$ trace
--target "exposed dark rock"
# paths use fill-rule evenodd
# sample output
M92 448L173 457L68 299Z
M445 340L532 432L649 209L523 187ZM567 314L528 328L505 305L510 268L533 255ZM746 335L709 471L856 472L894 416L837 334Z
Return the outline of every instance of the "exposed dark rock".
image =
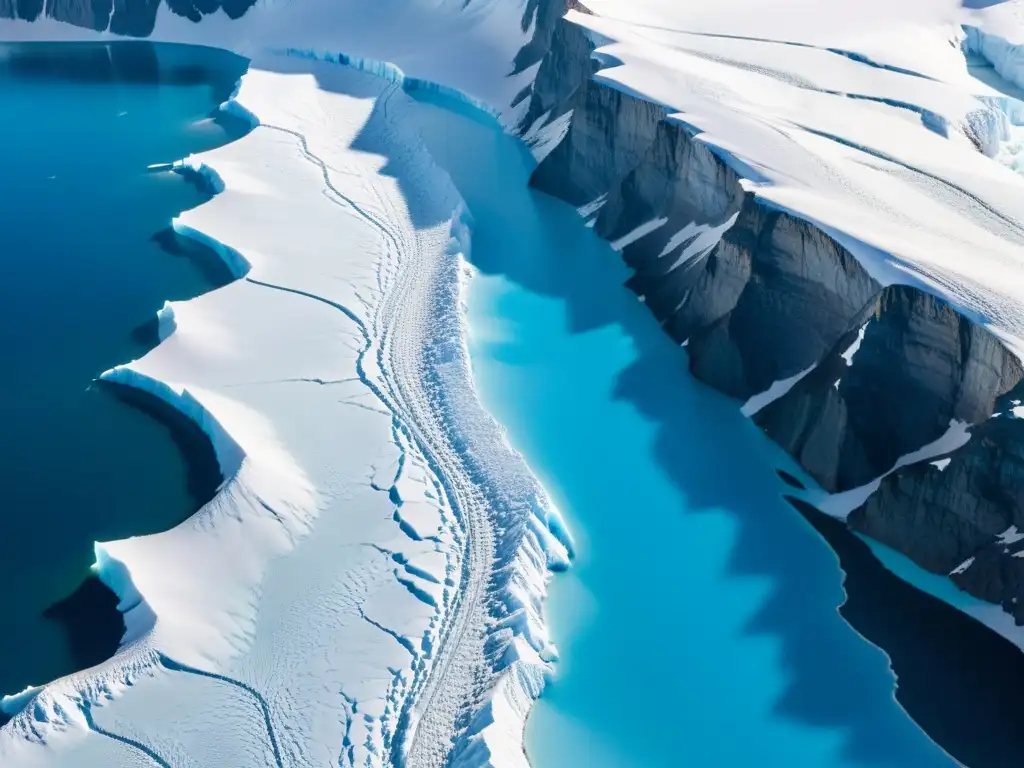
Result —
M901 456L911 453L945 435L952 420L974 424L991 416L997 398L1016 384L1022 376L1021 364L990 332L957 312L944 301L913 286L889 286L869 304L815 370L799 381L787 394L758 413L754 419L828 491L841 491L861 486L890 470Z
M248 10L255 5L256 0L221 0L221 6L228 17L234 20L243 17Z
M1000 604L1024 624L1021 588L1024 583L1024 557L1015 557L1024 543L1000 535L1015 528L1024 532L1024 420L1012 416L1012 402L1024 396L1024 384L1020 384L998 403L998 415L972 428L969 442L948 456L948 464L941 468L929 462L900 469L884 479L878 491L850 516L849 523L853 528L910 555L920 565L935 573L950 573L959 586L979 598Z
M145 37L151 34L155 26L156 15L160 4L160 0L114 0L114 10L109 27L109 31L115 34L136 37Z
M552 36L561 19L570 8L580 7L576 0L528 0L522 18L521 27L524 32L528 31L532 25L534 32L532 38L520 49L513 63L513 73L517 74L540 62L551 48Z
M16 4L17 8L17 17L24 20L30 21L34 21L43 13L44 5L44 0L17 0Z
M44 0L0 0L0 18L4 18L13 19L18 18L30 21L35 21L42 12L44 5Z
M57 20L98 31L105 30L110 22L112 5L113 0L50 0L46 8L47 15Z
M776 469L776 473L787 485L800 490L805 490L806 488L804 484L796 477L785 471L780 469Z
M519 132L523 133L543 117L548 123L566 113L571 107L571 99L580 88L586 87L597 65L590 59L594 46L586 32L578 26L564 22L559 16L548 39L548 47L533 83L520 94L513 106L526 97L530 99L527 110L520 123Z
M255 0L166 0L168 8L174 13L189 19L194 22L200 22L203 17L214 13L221 9L232 19L240 18L255 4Z
M952 576L963 588L1024 617L1016 602L1024 561L996 536L1014 525L1024 530L1021 490L1024 486L1024 425L1005 416L989 420L996 399L1022 379L1021 364L986 330L934 296L904 285L882 289L849 251L808 221L764 206L741 188L737 175L680 120L666 117L665 109L591 79L596 68L594 35L564 20L557 24L534 86L520 96L531 99L519 130L532 133L570 114L564 139L542 159L530 183L579 207L600 200L594 223L596 233L612 242L636 232L639 225L656 222L643 236L623 244L623 258L635 272L628 283L677 342L686 343L692 374L721 391L744 400L777 382L813 368L788 394L759 412L757 422L830 492L862 486L890 470L898 460L944 435L953 420L977 425L968 444L952 454L945 472L928 463L899 469L884 480L878 492L849 518L851 526L900 550L934 572L948 573L972 556L971 566ZM843 356L860 337L864 336L850 366Z
M167 7L175 14L189 19L194 22L202 21L203 13L199 8L194 0L167 0Z
M698 297L694 289L689 296L659 297L656 310L665 312L659 318L676 340L689 339L690 366L695 376L727 394L743 399L768 389L775 381L792 377L816 363L837 340L879 286L852 255L806 221L763 207L747 194L736 221L712 250L688 266L688 272L699 277L693 288L705 291L707 298ZM656 268L638 266L630 287L645 292L658 280Z
M532 175L531 184L541 190L559 197L577 206L584 205L609 192L612 186L638 165L654 141L659 124L666 114L664 108L622 92L588 80L569 97L574 112L567 135Z
M815 364L847 329L852 319L880 288L849 252L808 222L763 206L741 188L737 175L680 121L666 118L665 109L591 80L593 44L581 29L564 21L553 37L555 47L542 66L523 125L530 126L541 116L573 113L566 138L539 164L530 183L579 207L605 195L594 230L609 240L620 239L649 221L664 220L662 225L624 248L623 257L636 273L629 283L677 342L687 341L693 375L728 394L745 399ZM703 230L725 231L719 243L696 241ZM549 78L548 63L564 77Z
M49 4L42 0L0 0L0 18L18 18L34 21L45 12L46 16L80 27L132 37L148 37L153 31L161 0L50 0ZM232 19L239 19L255 4L255 0L166 0L167 7L174 13L198 22L205 16L222 10ZM539 39L538 46L550 41L550 26L547 30L547 36ZM552 3L542 3L546 7Z

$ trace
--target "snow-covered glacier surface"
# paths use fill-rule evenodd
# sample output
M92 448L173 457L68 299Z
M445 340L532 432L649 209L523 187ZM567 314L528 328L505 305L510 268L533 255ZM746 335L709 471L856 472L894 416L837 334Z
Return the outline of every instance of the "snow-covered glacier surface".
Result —
M102 378L145 391L191 417L210 437L226 481L212 501L187 522L163 534L96 544L99 574L119 595L127 629L119 654L108 663L3 701L7 712L20 712L0 735L2 760L15 765L292 765L443 764L453 748L471 762L522 763L521 730L527 704L537 693L551 653L539 613L548 568L567 563L567 538L538 485L476 401L470 382L459 309L471 220L454 186L422 147L400 78L385 79L342 66L270 54L254 61L229 109L259 123L244 140L183 162L220 191L210 203L180 216L174 228L215 248L238 279L221 290L161 310L162 345L140 360L112 369Z

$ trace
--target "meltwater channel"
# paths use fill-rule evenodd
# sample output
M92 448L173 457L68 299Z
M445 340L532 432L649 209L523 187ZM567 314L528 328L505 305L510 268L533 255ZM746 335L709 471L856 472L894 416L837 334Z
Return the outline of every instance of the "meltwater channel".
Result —
M220 477L207 442L188 422L145 398L93 381L104 370L142 355L158 342L155 315L166 300L190 299L231 279L216 257L178 239L170 228L174 216L209 199L211 192L161 166L236 138L248 128L217 115L217 106L229 97L247 62L239 57L211 49L132 42L105 44L29 44L0 46L0 266L0 424L0 696L101 662L116 650L123 628L115 597L90 575L94 543L165 530L180 522L211 497Z
M895 578L839 523L804 516L782 498L790 489L775 472L793 466L739 411L739 405L691 379L684 355L624 284L629 274L619 256L585 227L573 208L528 188L532 159L488 117L437 95L423 95L424 140L437 161L448 170L473 214L472 258L476 270L468 295L471 359L480 396L548 489L577 541L574 568L553 580L546 614L562 659L528 723L525 746L534 768L584 765L593 768L783 765L793 768L921 768L955 765L948 752L973 768L1015 765L1021 749L1004 686L1021 677L1021 652L973 621ZM899 693L886 653L863 638L884 645L901 680Z

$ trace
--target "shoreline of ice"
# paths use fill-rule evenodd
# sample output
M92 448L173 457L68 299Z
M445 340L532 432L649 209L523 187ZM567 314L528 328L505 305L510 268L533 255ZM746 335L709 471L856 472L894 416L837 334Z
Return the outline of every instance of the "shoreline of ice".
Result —
M386 498L398 519L403 504L435 505L445 533L412 550L446 549L443 571L411 565L409 553L390 556L406 570L405 587L414 598L434 603L418 652L416 631L394 630L359 607L359 618L392 635L413 660L386 687L384 707L361 740L349 732L359 728L359 695L343 694L336 703L344 718L349 763L366 747L368 759L405 758L412 749L430 752L455 737L455 764L527 765L522 736L525 718L555 655L543 624L542 603L551 569L566 567L572 549L562 521L533 476L476 398L466 347L463 295L469 271L461 255L469 246L468 217L453 187L441 197L450 213L427 231L389 229L401 198L354 202L336 189L338 165L314 155L307 126L281 124L282 108L270 125L262 122L263 110L245 106L248 95L269 104L280 91L279 75L255 66L223 109L253 116L254 131L233 144L177 164L208 176L217 194L211 202L174 220L175 231L215 249L237 281L190 301L167 304L159 314L162 343L146 357L108 371L103 378L158 396L197 423L212 441L226 481L213 500L182 525L163 534L96 545L100 578L118 594L127 629L120 650L109 662L5 699L8 709L21 709L0 737L0 754L50 765L51 751L72 748L90 730L127 745L98 715L142 729L146 705L119 712L115 700L192 674L249 692L263 708L271 750L280 765L282 731L266 696L236 670L260 642L260 595L273 562L293 552L322 515L330 497L279 435L282 425L233 399L230 358L248 356L229 343L233 334L247 332L244 315L254 303L238 295L272 288L342 310L342 324L364 344L352 363L356 377L385 410L354 394L362 411L376 411L387 423L388 442L399 449L396 474ZM280 282L288 273L233 238L247 226L224 201L262 186L258 169L246 167L245 158L266 158L258 143L300 143L296 171L318 161L324 194L364 209L364 224L381 225L384 236L374 279L361 282L345 303ZM422 147L404 146L394 120L381 127L393 152L410 152L406 182L437 192L438 174ZM415 353L391 345L409 335L395 316L422 319L424 310L443 326L420 334L426 370ZM430 457L432 430L462 450L462 456ZM405 300L380 317L388 281L397 281ZM469 708L451 700L452 679L461 673ZM412 288L398 279L412 253L419 268ZM423 464L416 489L404 482L403 468L419 460ZM445 658L445 652L460 653L468 635L478 638L467 658ZM374 474L365 489L378 499L385 487ZM311 376L279 380L331 384L335 379ZM300 79L322 65L313 62L288 74ZM407 376L388 377L392 363L407 365ZM438 423L427 429L417 419L433 410ZM433 282L424 278L423 265L441 266ZM464 730L451 731L461 711L470 716ZM447 87L444 91L479 109L475 100ZM466 600L468 581L479 582L474 600ZM415 375L432 372L426 393ZM342 158L353 151L338 142L332 148ZM489 553L466 544L479 535ZM245 359L242 368L263 366L268 361ZM302 95L318 100L320 82ZM376 100L395 101L381 85ZM443 682L430 673L440 660ZM264 56L262 64L281 65L282 60ZM485 671L484 686L469 673ZM476 556L484 571L466 564ZM404 91L404 78L390 78ZM217 305L233 305L225 316Z

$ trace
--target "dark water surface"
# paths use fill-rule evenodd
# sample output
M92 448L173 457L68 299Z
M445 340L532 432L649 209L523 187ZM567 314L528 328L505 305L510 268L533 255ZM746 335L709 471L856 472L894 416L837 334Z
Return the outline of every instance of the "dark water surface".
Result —
M179 243L169 228L173 217L208 200L210 192L176 174L147 168L224 144L242 135L247 127L215 113L246 69L246 60L212 48L128 43L0 45L0 421L0 693L10 693L100 662L115 650L123 628L114 597L91 574L93 543L165 530L186 518L211 496L219 478L212 454L191 424L146 396L93 381L104 370L142 355L157 343L155 314L165 301L191 298L227 282L231 277L210 253Z

